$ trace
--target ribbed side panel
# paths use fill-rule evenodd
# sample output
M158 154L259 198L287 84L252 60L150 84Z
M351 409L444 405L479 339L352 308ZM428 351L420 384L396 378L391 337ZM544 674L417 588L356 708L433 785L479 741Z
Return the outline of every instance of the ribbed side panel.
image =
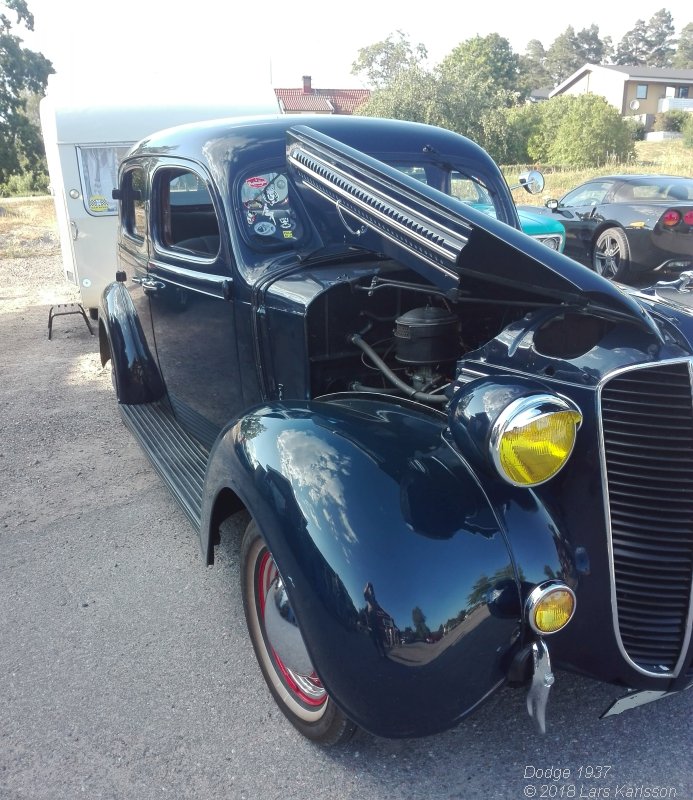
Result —
M646 671L673 671L686 644L693 568L693 403L690 368L688 362L630 370L605 383L601 395L601 416L605 446L606 474L611 525L618 625L623 646L631 660Z
M201 521L201 509L204 478L208 456L207 450L183 430L176 420L167 404L163 403L153 403L138 405L121 405L120 409L125 422L139 440L151 462L181 505L193 524L199 529Z

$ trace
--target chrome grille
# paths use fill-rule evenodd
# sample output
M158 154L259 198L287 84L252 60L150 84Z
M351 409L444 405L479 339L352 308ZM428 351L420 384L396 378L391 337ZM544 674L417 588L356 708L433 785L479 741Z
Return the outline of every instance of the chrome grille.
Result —
M657 674L672 674L689 639L689 614L693 565L693 394L690 364L686 362L629 370L606 382L601 391L601 419L605 451L606 479L610 517L617 624L624 650L633 663L644 671Z

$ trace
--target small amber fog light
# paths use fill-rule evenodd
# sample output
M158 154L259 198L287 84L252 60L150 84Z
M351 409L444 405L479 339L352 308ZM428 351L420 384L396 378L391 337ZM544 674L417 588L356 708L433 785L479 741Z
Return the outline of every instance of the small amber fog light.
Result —
M575 593L564 583L557 581L551 581L539 585L531 593L527 599L526 606L528 620L531 627L535 632L541 635L546 635L554 633L562 629L572 619L576 605Z

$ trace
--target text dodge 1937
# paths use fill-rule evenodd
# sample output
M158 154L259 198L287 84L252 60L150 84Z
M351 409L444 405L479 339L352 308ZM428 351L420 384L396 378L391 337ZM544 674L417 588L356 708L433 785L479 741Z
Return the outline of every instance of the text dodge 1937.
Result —
M133 148L119 169L119 272L103 294L99 323L102 361L110 361L122 416L199 533L203 563L212 563L222 521L238 511L250 519L241 548L241 582L249 634L270 691L282 711L302 734L326 745L345 740L357 727L385 737L423 736L453 727L502 685L526 686L528 710L543 730L547 700L556 667L618 685L609 714L685 688L692 682L691 579L693 572L693 293L689 276L639 292L624 290L522 232L509 190L497 166L481 148L453 132L418 124L360 117L281 117L206 122L153 134ZM494 205L493 216L463 201L478 185Z

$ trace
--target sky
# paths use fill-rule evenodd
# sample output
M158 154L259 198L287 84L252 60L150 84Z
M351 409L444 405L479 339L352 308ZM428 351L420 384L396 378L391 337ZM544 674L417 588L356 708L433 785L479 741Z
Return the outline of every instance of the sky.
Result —
M631 0L627 3L588 0L577 3L479 2L435 3L377 0L349 0L342 4L313 0L291 0L244 3L237 0L115 0L111 4L89 0L27 0L36 22L34 34L16 28L27 46L50 58L61 80L69 85L146 87L155 92L157 84L173 83L177 92L213 94L233 86L270 85L274 87L301 87L303 75L310 75L316 88L356 88L366 85L350 72L359 49L383 40L400 29L413 44L423 43L429 52L429 66L435 65L463 40L496 32L509 40L514 52L522 53L530 39L539 39L546 49L569 24L578 30L597 23L601 35L617 41L640 19L649 20L662 6L671 12L677 32L693 19L691 0L671 0L665 7L660 0Z

